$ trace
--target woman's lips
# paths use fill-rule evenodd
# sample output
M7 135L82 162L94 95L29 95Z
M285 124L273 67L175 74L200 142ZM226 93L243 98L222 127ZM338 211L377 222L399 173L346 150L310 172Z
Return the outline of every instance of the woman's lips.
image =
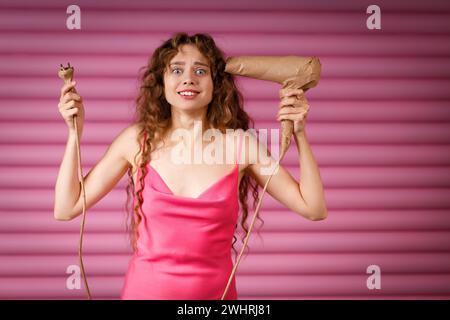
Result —
M200 93L196 92L192 92L192 95L182 95L181 92L178 92L178 93L182 98L187 100L191 100L195 99L198 95Z

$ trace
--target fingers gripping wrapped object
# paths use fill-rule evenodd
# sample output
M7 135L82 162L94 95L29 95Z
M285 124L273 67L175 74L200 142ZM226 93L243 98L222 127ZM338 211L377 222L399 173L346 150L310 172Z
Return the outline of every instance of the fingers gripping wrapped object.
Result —
M321 65L319 59L315 57L309 57L287 56L283 57L265 56L240 56L238 57L231 57L227 59L225 71L231 74L280 83L283 89L301 89L305 91L317 85L320 77L321 69ZM293 122L290 120L282 120L281 125L282 130L280 161L284 156L290 144L293 131Z
M282 85L282 89L301 89L305 91L317 85L320 77L321 69L321 65L320 60L316 57L310 57L288 56L281 57L271 56L240 56L236 57L229 57L226 62L225 72L235 75L243 76L257 79L276 82ZM240 261L242 255L248 242L253 227L261 205L262 200L268 185L273 175L287 151L290 144L294 126L292 120L281 120L281 137L280 156L274 168L265 184L257 205L242 248L234 266L221 299L223 300L227 293Z
M319 59L315 57L310 57L288 56L283 57L269 56L238 56L228 58L226 63L225 72L235 75L243 76L257 79L276 82L282 85L282 89L301 89L305 91L317 85L320 77L321 69L321 65ZM259 211L264 194L273 175L287 151L290 143L293 132L293 122L290 120L282 120L281 125L282 132L281 139L280 156L273 170L264 186L262 194L255 209L255 213L253 217L242 248L234 266L221 299L223 300L227 293L240 261L242 255L247 245L254 223ZM82 243L86 212L86 200L81 162L80 147L78 139L78 130L77 126L76 115L73 116L74 126L77 132L77 139L78 173L81 186L81 194L83 198L83 202L82 219L80 229L79 248L78 252L82 274L87 293L89 299L91 299L89 288L85 274L82 257ZM61 66L57 74L66 84L71 82L73 77L74 69L69 63L68 67Z

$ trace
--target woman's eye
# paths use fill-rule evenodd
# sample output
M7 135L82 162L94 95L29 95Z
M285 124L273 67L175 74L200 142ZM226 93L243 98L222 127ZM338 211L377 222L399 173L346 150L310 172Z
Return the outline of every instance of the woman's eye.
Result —
M195 72L198 74L202 75L206 74L206 70L202 69L197 69ZM172 71L172 73L179 74L183 73L182 72L182 70L178 68L174 68Z

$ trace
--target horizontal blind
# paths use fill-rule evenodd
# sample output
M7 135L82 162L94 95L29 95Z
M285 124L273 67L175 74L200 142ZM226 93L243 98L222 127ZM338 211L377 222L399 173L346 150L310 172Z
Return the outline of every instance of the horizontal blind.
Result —
M236 276L239 299L367 299L450 298L450 136L449 132L450 112L450 4L446 1L376 2L381 9L381 30L367 30L366 23L368 2L353 0L303 3L288 0L214 1L76 1L81 10L81 30L66 30L66 5L58 1L43 0L38 2L3 0L0 7L0 299L85 299L85 291L66 289L67 266L79 264L77 254L80 218L66 223L53 219L54 187L67 136L67 129L57 110L61 81L57 76L58 64L70 62L76 69L77 88L84 99L86 119L82 140L82 162L85 175L99 160L114 137L131 122L138 85L137 74L157 46L177 31L210 33L227 55L294 55L319 57L322 64L322 77L317 87L306 93L311 106L306 129L324 184L329 214L327 220L312 222L300 217L266 194L260 215L265 222L258 235L255 229L249 243L250 252L241 262ZM118 299L131 253L125 233L125 176L113 190L87 212L84 242L84 262L92 294L95 299ZM276 120L279 85L238 77L237 81L245 99L244 107L254 120L256 128L269 130L280 127ZM294 142L282 163L296 179L300 179L298 154ZM367 267L377 265L381 272L381 289L369 289Z

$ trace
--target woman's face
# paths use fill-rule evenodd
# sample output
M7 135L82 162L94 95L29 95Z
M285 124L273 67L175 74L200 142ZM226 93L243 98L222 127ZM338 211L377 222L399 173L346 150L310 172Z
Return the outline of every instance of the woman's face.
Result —
M212 99L213 88L213 84L210 67L207 60L194 45L182 45L176 56L172 58L164 74L164 87L166 99L171 106L186 110L192 110L206 108Z

